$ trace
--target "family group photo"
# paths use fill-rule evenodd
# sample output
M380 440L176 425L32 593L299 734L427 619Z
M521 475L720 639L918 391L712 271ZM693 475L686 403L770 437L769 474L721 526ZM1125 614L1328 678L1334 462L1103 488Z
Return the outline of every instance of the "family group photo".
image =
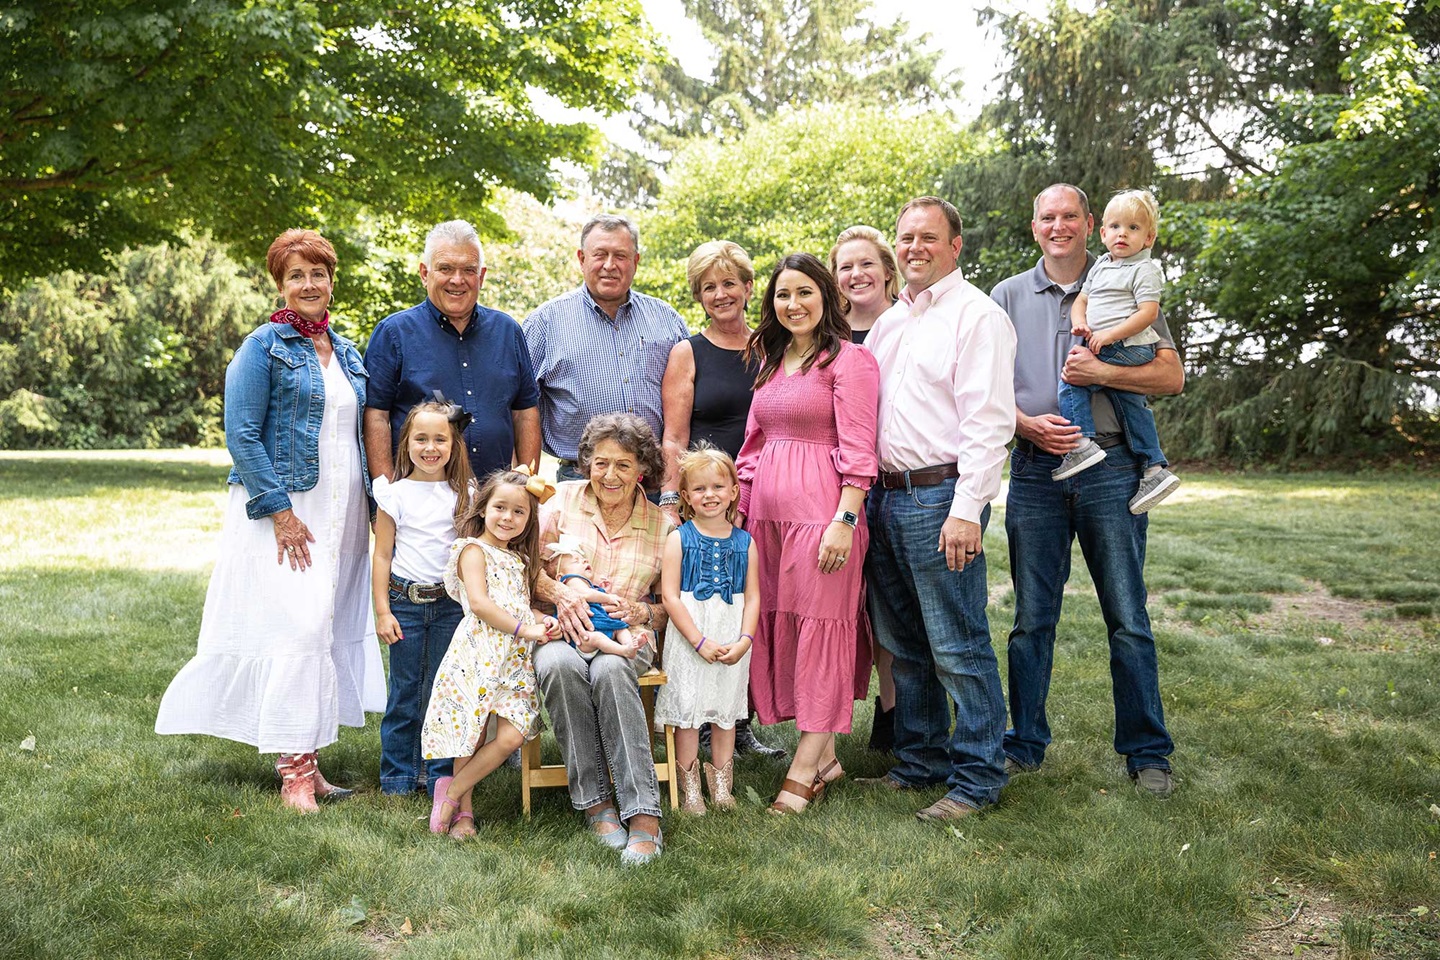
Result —
M0 544L0 803L0 958L1046 958L1440 960L1440 78L1440 15L1422 0L1098 0L908 10L876 0L597 0L402 5L160 2L16 6L0 22Z

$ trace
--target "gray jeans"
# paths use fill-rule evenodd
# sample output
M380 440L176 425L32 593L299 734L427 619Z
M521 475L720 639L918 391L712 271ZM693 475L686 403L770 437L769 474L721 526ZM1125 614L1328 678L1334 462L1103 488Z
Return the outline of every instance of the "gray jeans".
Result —
M536 646L534 661L540 687L566 767L571 801L576 810L585 810L610 797L612 778L620 817L624 822L637 815L661 816L650 732L646 723L637 677L650 669L654 656L654 645L647 645L634 660L600 652L588 663L569 643L552 642Z

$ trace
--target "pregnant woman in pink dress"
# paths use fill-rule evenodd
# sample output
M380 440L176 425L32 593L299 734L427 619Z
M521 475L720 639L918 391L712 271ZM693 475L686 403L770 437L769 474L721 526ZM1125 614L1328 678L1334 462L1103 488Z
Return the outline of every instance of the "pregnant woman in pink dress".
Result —
M759 720L767 725L794 718L801 735L792 765L771 809L778 813L798 812L843 774L835 757L834 734L849 731L858 681L868 686L869 655L858 639L864 556L868 540L862 501L878 470L875 448L878 402L878 368L871 354L851 343L837 285L825 265L809 254L791 254L777 264L762 303L762 319L746 348L761 364L737 467L741 485L740 508L756 545L760 568L761 618L751 657L751 692Z

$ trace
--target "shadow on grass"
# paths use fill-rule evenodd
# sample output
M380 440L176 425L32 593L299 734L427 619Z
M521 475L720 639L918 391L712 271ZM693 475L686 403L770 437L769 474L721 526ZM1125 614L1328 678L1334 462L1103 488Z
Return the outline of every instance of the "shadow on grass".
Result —
M95 496L119 488L153 488L179 492L212 492L224 487L230 468L190 462L171 462L122 459L108 460L72 460L56 459L30 460L6 458L0 461L0 501L19 497L41 499Z

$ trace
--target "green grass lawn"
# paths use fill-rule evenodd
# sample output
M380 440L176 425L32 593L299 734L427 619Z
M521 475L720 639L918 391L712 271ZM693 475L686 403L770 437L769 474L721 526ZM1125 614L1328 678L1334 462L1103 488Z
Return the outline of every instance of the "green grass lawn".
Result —
M378 717L321 754L328 776L364 791L357 799L303 819L282 809L269 759L238 743L152 734L160 693L193 649L223 503L224 467L185 457L56 459L8 455L0 460L0 752L0 958L300 957L934 957L1059 958L1440 957L1440 483L1428 477L1186 475L1183 491L1152 515L1149 578L1179 792L1167 803L1136 794L1110 746L1112 718L1104 628L1079 554L1058 642L1050 711L1056 739L1042 771L1016 778L995 809L952 828L921 825L910 815L940 792L898 795L843 785L806 817L773 819L752 801L735 814L666 818L667 852L650 868L621 871L615 855L589 840L561 790L541 792L533 820L521 819L518 774L504 769L477 789L478 840L462 845L426 833L427 802L378 794ZM999 509L988 534L992 632L1001 657L1013 610ZM856 736L841 738L841 759L852 777L882 773L886 759L863 749L870 710L857 708ZM747 760L738 772L740 794L769 799L783 770L763 760ZM793 746L791 725L766 733Z

